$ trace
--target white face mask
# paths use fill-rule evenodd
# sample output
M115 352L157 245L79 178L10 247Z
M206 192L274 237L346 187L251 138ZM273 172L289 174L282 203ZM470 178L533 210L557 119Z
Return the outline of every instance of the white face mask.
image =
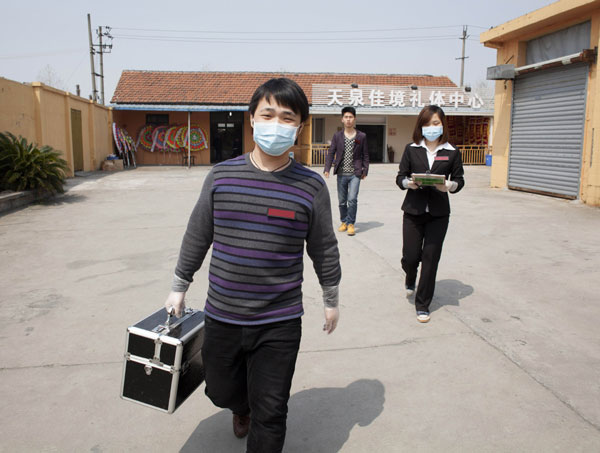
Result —
M443 126L423 126L422 129L422 135L429 141L434 141L438 139L443 133Z
M255 122L253 128L253 138L256 144L266 153L272 156L279 156L285 153L288 149L294 145L298 128L299 127L282 124L278 122Z

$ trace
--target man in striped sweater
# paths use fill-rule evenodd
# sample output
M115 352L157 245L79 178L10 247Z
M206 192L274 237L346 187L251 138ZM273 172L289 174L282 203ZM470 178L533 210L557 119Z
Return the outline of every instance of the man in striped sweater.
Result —
M205 309L206 319L204 344L202 354L206 372L206 393L216 406L232 409L234 434L240 438L248 434L247 452L278 452L282 450L286 431L287 405L301 337L302 293L304 242L323 290L325 322L323 329L330 334L336 327L338 319L338 287L341 277L337 242L333 230L329 193L322 177L291 159L287 151L294 143L308 117L308 101L302 89L290 79L270 79L255 91L249 106L255 146L252 152L215 165L205 179L200 197L191 215L181 248L171 292L165 305L180 315L184 307L184 296L211 245L213 249L209 269L209 287Z

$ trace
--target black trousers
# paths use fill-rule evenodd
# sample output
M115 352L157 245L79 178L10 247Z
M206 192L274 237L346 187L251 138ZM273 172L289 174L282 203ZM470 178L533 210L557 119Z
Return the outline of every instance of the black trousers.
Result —
M437 270L449 221L449 216L435 217L428 213L417 215L404 213L403 224L403 238L402 267L406 274L406 285L410 287L415 286L419 263L421 263L421 273L415 297L415 306L417 311L428 311L434 294Z
M244 415L251 414L251 423L247 443L247 452L281 452L285 441L287 412L290 389L301 338L301 318L256 326L243 326L225 323L206 317L205 326L205 335L202 353L206 374L206 394L216 406L231 409L235 414Z

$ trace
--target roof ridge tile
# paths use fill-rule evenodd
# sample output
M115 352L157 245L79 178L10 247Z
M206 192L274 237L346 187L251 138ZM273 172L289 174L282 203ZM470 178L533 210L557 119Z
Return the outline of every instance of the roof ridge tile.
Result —
M312 99L312 84L350 84L355 82L365 85L409 85L413 84L427 86L457 87L447 75L436 76L427 74L401 74L383 73L379 74L359 73L309 72L212 71L177 71L155 70L123 70L111 102L124 104L137 103L175 103L238 104L247 104L257 86L272 77L286 76L296 81L305 91L310 103Z

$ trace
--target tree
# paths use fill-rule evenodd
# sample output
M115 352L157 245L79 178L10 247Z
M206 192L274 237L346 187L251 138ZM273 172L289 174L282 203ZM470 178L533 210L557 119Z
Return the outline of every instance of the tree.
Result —
M492 98L494 97L495 85L492 81L482 79L477 82L473 88L473 91L483 97Z
M54 88L67 91L67 87L63 80L60 78L54 69L50 64L48 64L39 71L37 76L37 80L45 84Z

